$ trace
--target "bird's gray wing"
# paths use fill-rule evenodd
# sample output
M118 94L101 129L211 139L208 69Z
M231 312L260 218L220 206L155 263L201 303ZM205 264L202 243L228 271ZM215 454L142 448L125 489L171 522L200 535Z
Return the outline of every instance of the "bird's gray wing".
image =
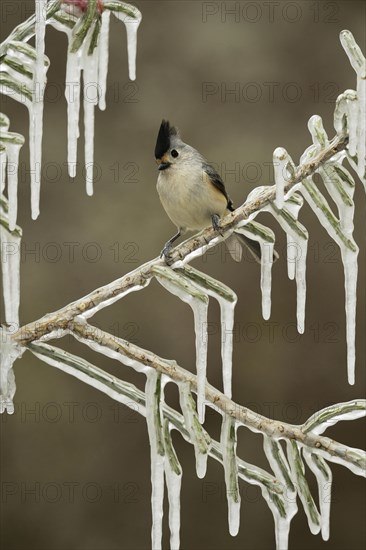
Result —
M219 174L216 171L213 166L207 163L203 163L203 168L206 173L209 177L211 182L225 197L227 201L227 207L230 211L234 211L234 207L232 201L228 195L223 181Z

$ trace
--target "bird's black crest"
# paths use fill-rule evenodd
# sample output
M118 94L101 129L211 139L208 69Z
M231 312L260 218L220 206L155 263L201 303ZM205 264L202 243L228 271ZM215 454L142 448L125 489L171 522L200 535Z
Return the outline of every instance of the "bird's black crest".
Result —
M163 120L160 127L157 139L155 150L155 158L159 159L162 158L165 153L169 150L171 137L178 134L177 130L174 126L170 126L169 121Z

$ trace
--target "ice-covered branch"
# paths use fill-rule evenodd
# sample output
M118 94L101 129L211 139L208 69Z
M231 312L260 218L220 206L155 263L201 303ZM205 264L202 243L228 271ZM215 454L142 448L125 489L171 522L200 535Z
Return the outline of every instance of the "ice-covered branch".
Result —
M166 265L161 258L157 257L109 284L101 287L55 312L48 314L36 321L22 327L14 335L14 339L19 343L25 344L57 329L67 328L68 323L79 315L91 316L98 310L108 306L129 293L145 287L150 281L153 276L154 267ZM253 199L248 201L224 218L221 224L220 235L210 227L206 229L177 246L171 253L171 262L174 267L180 268L197 255L201 255L210 247L214 246L228 236L242 223L274 201L276 193L276 186L269 186ZM307 164L299 167L294 178L290 180L286 186L286 192L306 177L314 174L321 165L338 153L346 148L348 141L347 136L336 136L328 146Z
M365 453L361 451L357 452L349 452L349 448L328 438L319 436L318 425L314 419L315 426L306 423L306 429L290 424L269 419L245 407L235 403L228 397L211 385L206 382L205 387L205 403L222 413L230 416L242 425L258 433L264 434L275 439L292 439L300 444L315 450L328 460L342 463L358 475L366 475ZM141 348L134 344L105 332L98 328L77 319L69 325L69 331L82 342L98 352L113 358L127 365L135 364L139 365L139 372L143 369L153 369L178 384L188 383L192 391L198 393L198 377L181 367L174 361L163 359L152 352ZM328 421L330 426L331 419L336 419L335 422L346 417L342 413L342 404L328 412L328 417L324 411L321 417L323 423ZM350 419L364 415L366 402L361 400L354 401L352 410L347 410Z

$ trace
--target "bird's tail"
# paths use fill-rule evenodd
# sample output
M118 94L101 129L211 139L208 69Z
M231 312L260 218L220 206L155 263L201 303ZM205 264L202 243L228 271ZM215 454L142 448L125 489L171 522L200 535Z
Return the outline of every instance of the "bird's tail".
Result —
M242 258L243 248L243 244L250 253L253 258L259 263L261 263L261 248L259 242L251 239L241 234L237 233L233 233L225 242L230 254L235 261L240 262ZM273 257L273 262L275 262L279 257L278 253L274 250Z

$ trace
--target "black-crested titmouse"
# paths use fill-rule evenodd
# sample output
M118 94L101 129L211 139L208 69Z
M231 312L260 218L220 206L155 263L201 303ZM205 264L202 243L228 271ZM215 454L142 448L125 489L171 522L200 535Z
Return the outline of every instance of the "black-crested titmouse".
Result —
M180 236L189 231L201 230L211 224L215 230L219 231L221 218L230 211L234 211L234 206L226 191L224 183L217 172L197 150L182 141L178 129L163 119L160 127L155 148L155 156L159 172L157 183L157 190L162 204L171 221L176 225L178 231L164 246L161 255L168 258L173 242ZM241 260L242 253L241 242L247 247L256 260L260 262L261 252L259 243L239 234L233 234L225 241L233 258L237 261Z

